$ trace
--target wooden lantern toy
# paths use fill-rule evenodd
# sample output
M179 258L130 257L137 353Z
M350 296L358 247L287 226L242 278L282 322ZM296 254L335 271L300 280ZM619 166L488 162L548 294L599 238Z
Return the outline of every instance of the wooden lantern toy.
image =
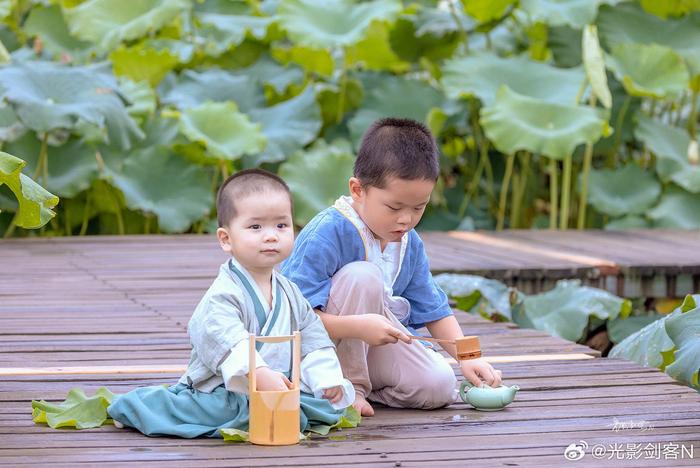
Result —
M467 337L456 339L455 343L457 350L457 360L464 360L475 359L481 357L480 342L478 336L465 336Z
M300 405L300 374L301 340L300 332L296 331L293 335L266 337L250 335L249 365L249 439L251 443L261 445L291 445L299 443ZM271 343L287 342L293 339L292 366L292 389L280 391L257 391L255 374L256 364L256 342Z

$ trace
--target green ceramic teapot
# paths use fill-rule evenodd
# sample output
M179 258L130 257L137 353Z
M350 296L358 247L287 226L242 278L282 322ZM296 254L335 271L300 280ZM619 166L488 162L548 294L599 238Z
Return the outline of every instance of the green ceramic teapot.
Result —
M501 385L502 386L494 388L484 383L479 387L475 387L469 381L465 379L460 386L460 395L463 401L471 405L478 410L485 411L496 411L501 410L513 401L516 393L521 388L516 385L509 387Z

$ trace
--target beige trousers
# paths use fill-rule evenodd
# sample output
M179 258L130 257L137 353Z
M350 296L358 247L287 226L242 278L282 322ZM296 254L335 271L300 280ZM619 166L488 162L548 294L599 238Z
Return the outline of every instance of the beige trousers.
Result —
M359 339L343 339L336 342L337 352L344 376L352 382L357 392L368 399L391 407L433 409L453 403L457 397L455 374L450 366L439 353L414 340L411 344L401 343L371 346ZM345 316L372 313L380 314L390 319L394 326L407 333L406 329L385 305L382 274L379 268L370 262L361 261L347 264L333 276L326 312L334 315Z

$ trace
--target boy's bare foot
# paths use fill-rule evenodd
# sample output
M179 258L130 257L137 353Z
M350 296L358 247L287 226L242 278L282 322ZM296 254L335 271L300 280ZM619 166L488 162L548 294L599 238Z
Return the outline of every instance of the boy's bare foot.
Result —
M364 397L357 393L355 400L352 406L359 412L362 417L370 417L374 415L374 410L368 401Z

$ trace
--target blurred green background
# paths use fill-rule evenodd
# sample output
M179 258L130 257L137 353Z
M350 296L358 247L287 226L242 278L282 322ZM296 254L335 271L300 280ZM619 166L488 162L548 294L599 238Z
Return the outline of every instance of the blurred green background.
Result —
M381 0L373 1L87 0L41 1L1 0L0 141L0 236L201 232L215 228L214 193L222 178L242 168L263 167L283 175L294 191L297 222L301 226L345 191L360 136L373 120L386 116L410 117L427 123L442 149L441 177L420 229L438 229L700 227L700 171L697 140L698 94L700 87L700 1L511 0L417 1Z

